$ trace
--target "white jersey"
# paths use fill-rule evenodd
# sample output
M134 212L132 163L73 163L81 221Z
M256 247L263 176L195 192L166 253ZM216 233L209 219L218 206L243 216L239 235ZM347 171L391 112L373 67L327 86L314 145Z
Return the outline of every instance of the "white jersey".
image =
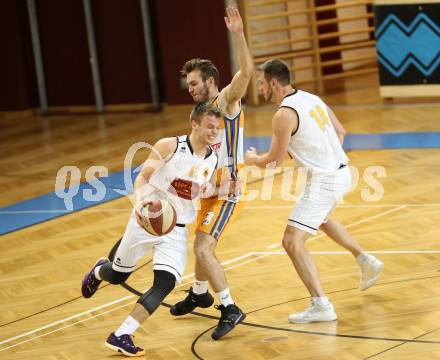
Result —
M298 114L298 129L292 134L288 149L289 154L298 161L299 164L306 167L316 174L322 173L327 174L333 173L342 166L348 164L348 159L341 145L329 115L326 104L317 96L300 90L295 90L294 92L286 96L279 107L287 107L292 109Z
M217 166L217 154L209 147L205 157L200 157L193 153L193 150L188 136L177 136L177 146L175 151L171 158L159 169L151 176L149 183L155 188L160 190L164 196L171 202L175 209L177 214L177 223L182 224L188 224L192 222L196 219L201 186L207 184L210 180Z

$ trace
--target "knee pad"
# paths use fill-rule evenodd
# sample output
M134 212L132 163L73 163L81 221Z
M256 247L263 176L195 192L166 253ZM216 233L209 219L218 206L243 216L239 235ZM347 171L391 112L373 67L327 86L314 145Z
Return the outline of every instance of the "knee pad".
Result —
M151 316L161 303L170 292L174 289L175 285L176 279L174 275L166 271L160 270L154 270L154 277L153 286L145 293L141 296L137 302L143 306Z
M115 285L120 284L126 281L130 275L132 273L126 273L117 271L112 268L112 262L108 262L101 266L99 270L99 274L102 279L110 283Z

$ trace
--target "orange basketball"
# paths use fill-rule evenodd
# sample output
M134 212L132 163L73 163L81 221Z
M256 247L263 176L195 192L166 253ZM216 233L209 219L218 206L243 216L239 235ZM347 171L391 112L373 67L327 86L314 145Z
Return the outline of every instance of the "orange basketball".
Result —
M157 236L161 236L167 234L172 231L176 224L177 216L176 212L173 206L166 200L153 200L152 202L146 205L141 209L141 213L144 227L145 230L152 235Z

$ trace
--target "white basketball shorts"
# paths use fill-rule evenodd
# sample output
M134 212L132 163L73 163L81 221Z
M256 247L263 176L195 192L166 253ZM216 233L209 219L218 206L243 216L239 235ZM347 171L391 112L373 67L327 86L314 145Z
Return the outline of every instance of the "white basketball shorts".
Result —
M306 184L305 190L296 203L289 217L288 225L298 228L311 234L315 235L322 224L326 222L331 213L338 203L351 188L351 174L348 164L331 175L314 175L309 173Z
M122 239L114 258L112 266L113 269L120 272L133 272L139 259L146 255L151 249L153 253L153 269L167 271L171 273L176 277L176 281L180 281L186 265L187 260L188 246L187 240L188 236L187 228L177 226L168 234L159 237L151 235L144 230L137 222L133 211L130 216L129 221Z

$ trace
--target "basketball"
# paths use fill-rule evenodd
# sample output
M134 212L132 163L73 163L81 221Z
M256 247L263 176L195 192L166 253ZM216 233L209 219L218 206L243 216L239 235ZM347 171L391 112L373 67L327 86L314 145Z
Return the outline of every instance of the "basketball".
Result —
M172 231L176 224L177 216L176 212L173 206L166 200L154 200L150 203L145 205L141 210L141 212L144 228L149 234L156 236L161 236L167 234Z

